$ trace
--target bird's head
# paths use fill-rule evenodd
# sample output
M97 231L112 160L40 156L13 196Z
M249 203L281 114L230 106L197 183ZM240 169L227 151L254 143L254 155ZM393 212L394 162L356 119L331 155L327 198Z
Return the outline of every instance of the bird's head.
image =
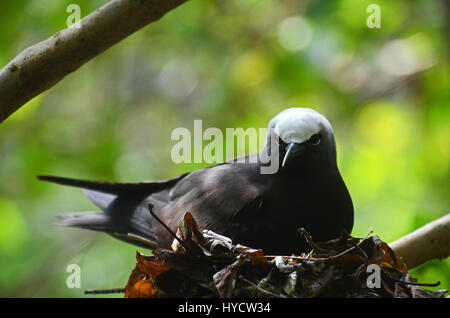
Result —
M328 120L321 114L309 108L289 108L281 112L270 121L268 133L268 140L267 144L270 149L272 135L275 139L272 145L277 145L281 167L283 168L307 162L321 162L325 161L334 164L336 161L336 154L334 136L333 130Z

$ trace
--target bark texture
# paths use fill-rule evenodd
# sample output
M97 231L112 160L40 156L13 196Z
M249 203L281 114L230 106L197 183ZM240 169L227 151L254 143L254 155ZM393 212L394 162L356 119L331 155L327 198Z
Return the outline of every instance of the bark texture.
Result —
M422 227L390 244L389 245L395 252L398 256L402 257L408 269L411 269L433 259L443 259L450 256L450 213L440 218L429 223Z
M107 49L148 24L161 18L165 14L188 0L113 0L82 19L80 28L73 27L62 30L53 36L26 49L0 70L0 123L28 101L39 94L53 86L67 75L76 70L84 64Z

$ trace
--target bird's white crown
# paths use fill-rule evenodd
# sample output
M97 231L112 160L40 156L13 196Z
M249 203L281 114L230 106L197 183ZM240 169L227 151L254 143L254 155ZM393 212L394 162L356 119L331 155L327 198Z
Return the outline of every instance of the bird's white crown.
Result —
M307 140L317 133L333 134L332 126L326 118L315 110L308 108L288 108L281 112L270 121L269 126L269 130L273 129L285 143L301 143Z

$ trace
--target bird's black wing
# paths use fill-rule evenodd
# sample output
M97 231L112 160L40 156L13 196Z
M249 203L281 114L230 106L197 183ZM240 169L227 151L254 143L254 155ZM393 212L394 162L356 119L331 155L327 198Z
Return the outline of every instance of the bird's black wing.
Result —
M157 193L149 197L149 201L153 199L163 204L157 206L156 211L160 213L161 218L170 228L175 229L178 222L187 211L191 212L201 227L214 231L221 234L233 236L233 234L242 229L237 228L243 224L242 219L250 220L259 213L264 196L264 184L260 182L259 166L255 164L247 164L227 162L223 164L191 172L168 191ZM165 236L167 240L171 239L162 228L158 236ZM166 198L163 203L161 197Z

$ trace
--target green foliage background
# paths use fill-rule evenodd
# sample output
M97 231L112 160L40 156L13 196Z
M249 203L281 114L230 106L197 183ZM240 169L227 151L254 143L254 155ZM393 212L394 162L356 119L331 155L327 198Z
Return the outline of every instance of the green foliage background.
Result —
M195 0L187 3L102 54L43 94L32 100L0 126L0 296L57 297L83 296L83 290L123 287L135 263L136 248L102 234L54 226L56 214L62 212L97 210L84 196L81 190L38 182L34 176L44 174L115 181L161 180L208 164L174 164L169 154L174 143L169 137L175 127L192 128L194 119L202 119L204 130L208 127L266 127L269 119L286 107L311 107L325 114L334 126L337 141L339 167L353 197L356 213L354 236L364 236L371 228L385 241L390 242L449 212L450 115L449 92L448 8L443 1L334 0L330 1L231 0L227 1ZM0 2L0 65L4 65L25 48L52 35L66 26L66 7L71 3L80 4L82 17L104 4L104 0L18 0ZM450 288L450 264L448 260L427 263L411 272L422 282L442 281L441 288ZM81 289L66 288L66 266L73 263L81 266ZM365 10L371 2L381 7L381 28L369 29L365 23L369 13Z

